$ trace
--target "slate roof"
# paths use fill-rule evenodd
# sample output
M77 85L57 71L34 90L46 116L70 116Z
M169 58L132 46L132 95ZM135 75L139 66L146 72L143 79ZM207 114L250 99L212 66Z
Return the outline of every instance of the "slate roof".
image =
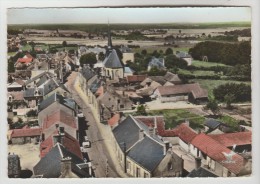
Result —
M14 155L8 155L8 176L12 177L13 176L18 176L18 178L21 172L20 159L18 155L12 154Z
M115 49L112 49L110 53L108 55L103 62L104 66L107 68L123 68L124 66L122 62L119 58Z
M205 122L205 126L206 126L212 129L216 129L220 124L221 126L221 122L218 121L214 119L207 119Z
M133 71L130 67L124 67L124 72L127 73L131 74L134 73L134 69Z
M60 177L61 173L61 159L67 157L71 157L71 164L72 172L79 176L80 177L90 177L88 173L84 170L80 169L77 165L78 164L84 163L84 161L68 150L63 146L61 144L57 143L48 153L45 157L44 157L33 167L34 175L42 175L43 178L56 178Z
M134 118L133 116L129 115L126 119L122 121L119 125L112 130L115 138L119 145L122 150L125 142L127 152L127 156L135 162L140 165L146 169L150 171L153 171L158 165L164 157L164 153L163 148L164 144L160 138L156 135L150 135L149 132L149 127L143 123L139 120ZM143 130L144 136L143 138L139 139L139 134L140 130Z
M198 135L191 141L191 144L197 148L202 152L212 159L219 163L229 170L231 172L235 174L239 174L241 170L242 170L244 165L244 161L243 157L237 154L235 154L232 156L232 160L233 162L227 162L226 163L227 159L223 153L229 154L232 151L209 136L203 133L202 133ZM233 161L234 162L236 163L234 165Z
M46 71L30 79L25 82L25 85L27 85L36 80L40 78L41 79L43 77L45 77L41 80L40 81L42 82L38 82L37 86L38 85L40 85L44 83L43 81L46 81L48 77L49 78L54 77L54 74Z
M44 95L46 95L52 91L59 87L59 83L56 81L54 80L56 79L49 79L44 85L43 87Z
M88 81L90 79L95 76L95 72L89 67L87 66L83 66L81 72L82 76Z
M78 140L74 138L65 131L64 135L61 141L61 144L69 151L77 156L78 158L83 159L82 152L81 154L80 146ZM50 136L42 142L41 141L40 147L41 153L41 158L45 156L52 148L54 145L53 136L58 135L58 130L55 130L52 134L51 136Z
M26 89L23 93L24 98L30 97L34 97L35 95L35 93L36 89L34 88L30 88ZM39 88L38 91L39 92L37 96L43 96L43 89L41 88Z
M74 100L72 99L64 98L63 96L56 93L53 94L47 98L45 99L40 103L39 110L40 111L46 108L50 105L56 101L60 102L59 103L64 105L72 109L73 110L75 110L76 106L76 104Z
M223 145L227 147L232 147L234 145L238 145L236 146L243 145L251 145L252 143L252 132L237 132L233 133L228 133L222 134L208 135L208 136L217 141Z
M160 144L159 144L149 137L147 135L143 140L139 142L128 152L127 156L142 166L146 169L150 171L153 171L158 165L164 157L164 149L162 145Z
M139 132L140 128L139 127L135 122L132 116L129 116L124 120L116 127L112 130L115 137L115 138L119 144L120 148L123 150L123 143L127 144L126 145L126 150L127 150L139 140Z
M164 68L164 61L163 63L164 59L162 58L157 58L153 57L149 63L148 66L152 67L163 68Z
M184 94L188 94L191 93L195 99L200 98L207 98L208 96L207 90L201 88L199 84L198 83L195 83L191 84L186 84L170 86L162 86L158 87L158 89L159 93L163 96L172 95Z
M207 169L202 167L197 168L199 169L195 169L190 172L187 176L188 177L219 177Z
M97 80L93 81L89 88L92 93L95 94L100 87L101 85L101 81L99 79L95 79Z

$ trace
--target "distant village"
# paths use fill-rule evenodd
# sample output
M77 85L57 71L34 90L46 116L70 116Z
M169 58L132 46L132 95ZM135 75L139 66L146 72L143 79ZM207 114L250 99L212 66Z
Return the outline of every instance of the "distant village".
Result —
M214 117L214 113L205 108L209 102L209 92L198 81L187 83L182 76L168 68L164 57L153 56L149 58L143 72L136 73L137 64L135 50L126 45L115 45L109 27L106 36L75 30L47 30L25 29L22 34L8 35L8 50L14 54L7 59L13 60L8 63L9 70L7 87L8 135L8 177L13 178L25 177L27 171L28 177L37 178L81 178L104 177L139 177L143 178L162 177L231 177L250 176L252 171L252 134L251 126L246 123L242 123L233 127ZM75 49L69 50L59 48L43 47L39 44L31 43L31 49L22 50L21 46L27 36L53 38L57 37L102 39L107 41L107 46L89 46L82 44L72 44ZM176 60L182 62L187 66L192 66L193 58L188 51L173 52L168 50ZM140 30L141 34L161 36L163 30ZM181 109L179 115L175 117L168 113L172 108ZM180 37L200 37L201 35L189 35L179 32ZM122 30L114 33L121 35L128 35L127 31ZM197 120L197 114L203 117L199 126ZM167 37L165 42L167 46L171 39L177 39ZM70 46L65 40L62 44L64 48Z

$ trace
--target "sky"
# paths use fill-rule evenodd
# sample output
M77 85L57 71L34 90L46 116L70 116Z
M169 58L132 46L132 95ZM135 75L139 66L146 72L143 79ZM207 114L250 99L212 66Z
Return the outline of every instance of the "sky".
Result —
M247 21L251 21L251 9L248 7L219 7L211 8L207 7L201 8L203 7L167 8L158 8L153 8L32 8L8 9L7 16L7 24L46 24L79 23L108 23L108 19L110 23L191 23L214 22L230 22Z

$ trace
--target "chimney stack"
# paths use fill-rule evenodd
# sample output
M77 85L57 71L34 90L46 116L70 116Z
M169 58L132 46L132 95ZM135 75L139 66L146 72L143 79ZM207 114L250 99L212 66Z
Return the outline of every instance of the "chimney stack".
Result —
M170 146L170 145L169 141L164 141L164 155L166 155L168 150L169 150Z
M190 123L188 119L185 119L185 123L189 128L190 124Z
M64 157L66 158L62 158L61 161L61 177L66 177L70 176L72 172L71 167L71 159L72 161L71 157Z
M201 158L197 157L196 159L195 157L195 169L198 169L201 165Z
M157 117L154 117L154 125L153 132L154 130L154 135L157 135Z
M139 140L141 140L145 137L144 130L140 129L139 132Z
M151 125L149 128L149 135L152 136L154 135L154 129Z

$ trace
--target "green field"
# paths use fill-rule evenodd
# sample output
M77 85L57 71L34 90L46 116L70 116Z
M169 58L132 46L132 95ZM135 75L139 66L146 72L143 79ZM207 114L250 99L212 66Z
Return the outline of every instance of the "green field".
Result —
M24 45L21 49L23 51L29 51L33 48L28 44Z
M243 82L239 81L227 80L212 80L198 79L194 79L190 81L193 82L198 82L201 86L202 87L208 90L209 97L211 98L215 97L213 95L213 89L219 86L220 85L228 83L244 83L248 85L251 85L251 82Z
M193 66L200 67L210 67L217 66L221 66L232 67L221 63L208 62L196 60L193 60L192 63Z
M165 124L165 129L174 128L185 121L185 119L189 120L190 124L190 126L194 129L198 129L203 128L203 126L205 119L204 117L190 112L186 110L182 109L173 109L169 110L163 110L149 111L148 114L151 115L162 115L164 116Z
M8 52L8 56L14 56L16 53L17 52Z
M193 75L197 77L198 76L211 76L216 75L214 71L197 70L194 71L182 69L179 69L178 74L191 75Z

